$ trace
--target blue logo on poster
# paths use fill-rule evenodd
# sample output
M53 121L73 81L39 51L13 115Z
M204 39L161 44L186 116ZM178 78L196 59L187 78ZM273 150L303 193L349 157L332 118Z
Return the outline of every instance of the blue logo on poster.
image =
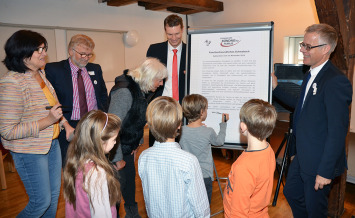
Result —
M219 44L223 47L230 47L235 45L239 43L241 40L231 37L224 37L226 38L221 38L221 43Z

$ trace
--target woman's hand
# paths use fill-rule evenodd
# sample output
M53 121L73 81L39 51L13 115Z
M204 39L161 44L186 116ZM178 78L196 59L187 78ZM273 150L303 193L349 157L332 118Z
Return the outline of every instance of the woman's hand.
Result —
M137 149L132 151L131 154L132 155L134 155L134 163L136 160L136 155L139 148L137 148Z
M139 145L136 149L131 152L131 155L134 155L134 163L136 160L136 156L139 150L139 149L142 145L143 144L139 144Z
M59 104L54 105L50 110L48 116L38 121L39 129L40 130L42 130L52 125L57 122L61 118L63 114L62 111L61 104L57 103Z
M60 105L59 103L55 105L51 108L47 117L49 118L52 123L53 124L57 122L62 116L63 114L61 106L60 108L61 104Z
M118 171L124 168L126 164L127 163L123 160L119 160L121 161L117 161L114 165L114 168Z

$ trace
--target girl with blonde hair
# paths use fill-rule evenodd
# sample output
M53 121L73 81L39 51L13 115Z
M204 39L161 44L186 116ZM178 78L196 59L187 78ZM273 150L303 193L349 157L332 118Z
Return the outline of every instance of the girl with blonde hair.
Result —
M75 131L74 139L70 144L67 155L67 161L64 170L64 197L66 201L65 210L66 208L66 217L75 217L79 216L88 217L117 217L115 205L119 202L121 197L120 190L120 185L118 181L114 176L114 170L105 155L114 147L121 125L121 121L115 114L107 114L101 111L93 110L86 114L80 121Z

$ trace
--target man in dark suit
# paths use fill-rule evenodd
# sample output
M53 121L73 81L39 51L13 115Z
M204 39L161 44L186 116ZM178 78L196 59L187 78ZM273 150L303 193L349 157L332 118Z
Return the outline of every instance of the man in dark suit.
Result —
M304 40L300 45L304 58L303 63L310 66L310 71L306 74L302 84L300 97L297 99L286 93L277 86L277 79L273 74L273 94L277 98L295 109L293 123L293 133L296 139L296 154L289 168L286 184L284 190L284 194L291 207L293 214L295 218L302 217L327 217L328 205L328 197L331 187L331 181L336 177L342 174L347 166L345 150L345 139L348 131L349 119L349 106L352 100L352 88L350 83L346 76L330 62L329 57L336 47L337 41L337 33L334 28L326 24L315 24L307 28L304 36Z
M177 15L173 14L165 18L164 23L164 27L167 39L167 41L155 44L150 45L147 52L146 57L153 57L158 59L164 64L165 64L168 70L168 78L164 82L163 86L158 88L155 93L148 93L147 97L148 103L157 97L162 96L167 96L172 97L179 101L181 105L182 100L185 95L185 78L186 56L186 44L182 40L183 27L183 22L182 18ZM176 66L177 77L174 78L174 55L176 52L177 62ZM153 146L155 139L151 133L149 135L149 146ZM174 95L174 88L175 90L176 95ZM174 85L174 81L177 83Z
M93 50L95 45L92 39L88 36L79 34L72 37L68 47L69 58L61 61L46 64L45 69L47 79L50 81L56 92L59 102L64 106L63 110L63 114L71 126L75 128L80 119L87 111L98 109L107 112L107 106L108 96L106 86L103 77L101 68L99 64L88 63L93 54ZM66 133L65 131L61 131L59 138L60 145L62 154L63 168L65 164L65 159L69 143L68 140L70 133ZM85 100L83 104L83 99Z

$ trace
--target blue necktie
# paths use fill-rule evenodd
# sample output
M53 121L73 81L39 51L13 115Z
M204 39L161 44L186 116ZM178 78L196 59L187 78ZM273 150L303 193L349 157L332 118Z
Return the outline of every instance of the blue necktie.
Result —
M293 123L293 132L295 135L296 131L296 124L302 109L303 102L305 95L307 84L311 76L310 70L305 80L304 79L303 84L299 98L298 103L296 107L295 112Z

